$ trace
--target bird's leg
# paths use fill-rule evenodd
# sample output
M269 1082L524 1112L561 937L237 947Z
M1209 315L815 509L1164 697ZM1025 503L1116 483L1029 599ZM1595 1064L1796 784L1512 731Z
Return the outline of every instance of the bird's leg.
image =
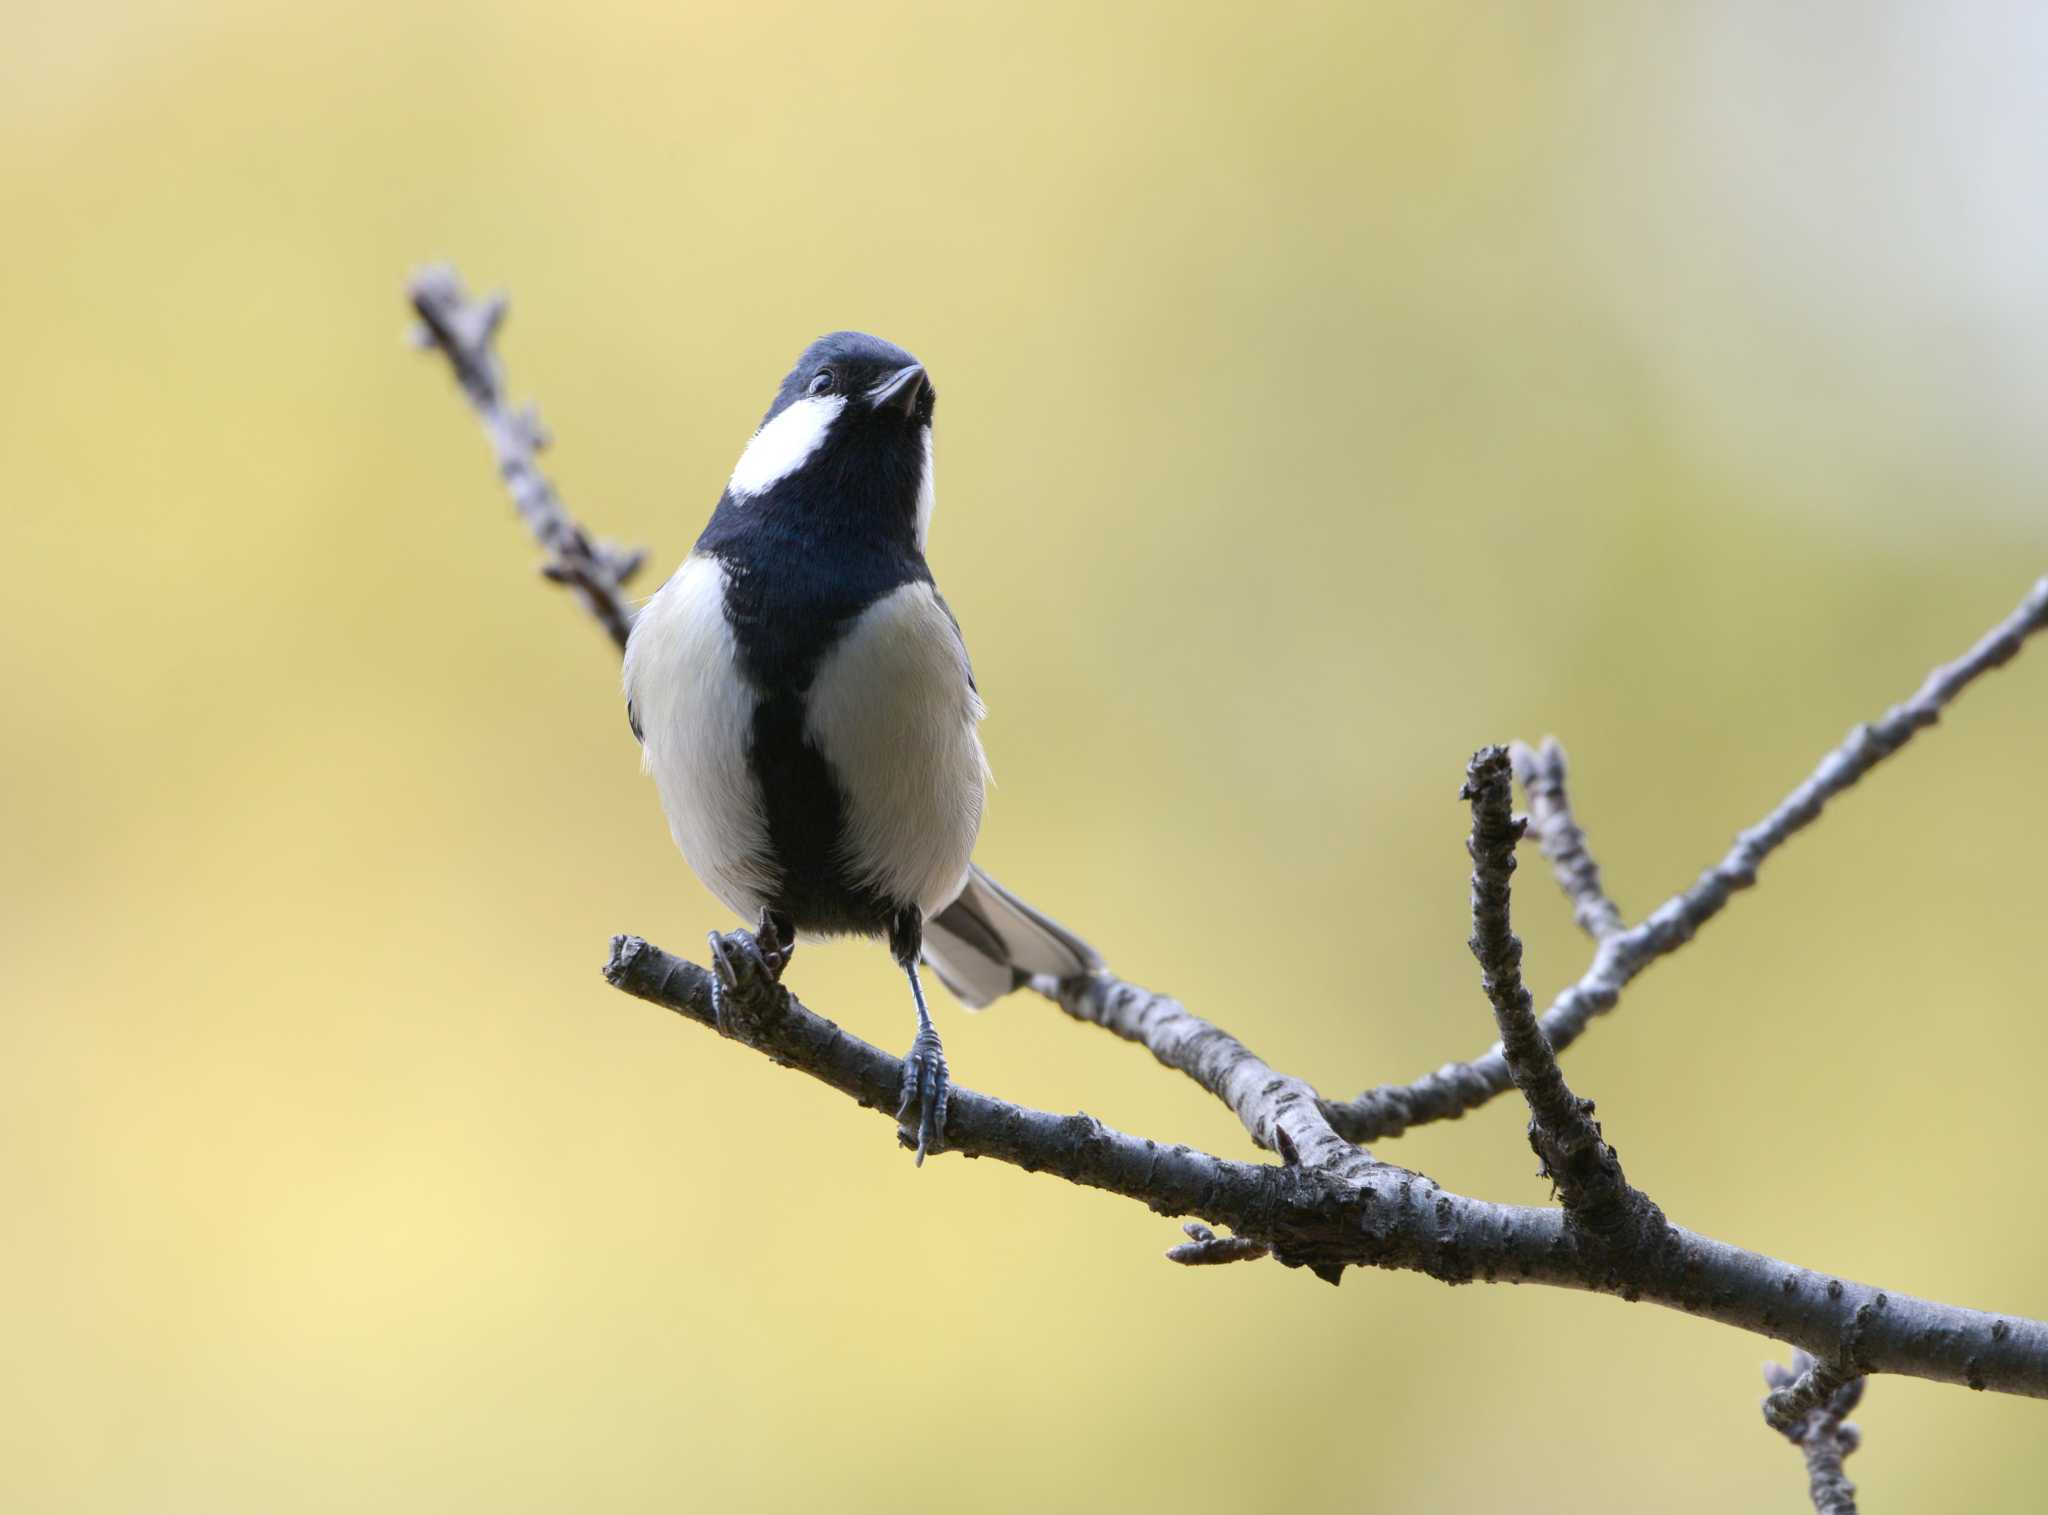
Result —
M786 912L764 905L755 933L757 944L770 971L778 982L794 955L796 930L793 918Z
M727 934L711 933L707 941L713 965L711 992L714 1019L721 1031L728 1031L726 1005L728 997L765 984L777 984L793 955L795 943L794 920L785 912L764 906L755 932L740 930Z
M920 1167L927 1153L942 1150L945 1122L950 1096L950 1077L941 1041L926 1008L915 956L904 966L911 987L920 1028L905 1062L898 1113L899 1132L907 1144L911 1134L905 1118L914 1102L919 1112L915 1135L915 1163Z
M906 1118L914 1105L919 1113L914 1134L916 1162L920 1167L927 1153L941 1150L951 1083L940 1039L926 1007L918 971L922 931L922 912L914 905L899 911L892 923L890 942L892 955L908 977L918 1020L918 1033L905 1061L898 1115L900 1137L908 1146L914 1136Z

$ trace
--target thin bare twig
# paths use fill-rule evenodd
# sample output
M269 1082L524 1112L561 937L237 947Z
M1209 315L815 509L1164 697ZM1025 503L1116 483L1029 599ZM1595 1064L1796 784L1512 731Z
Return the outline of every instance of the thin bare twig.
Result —
M408 287L408 298L420 322L414 340L442 352L486 432L502 479L529 531L548 554L542 575L570 588L622 651L635 614L621 591L646 560L644 551L593 540L569 514L536 459L550 440L534 406L514 410L506 400L501 367L493 344L509 307L502 294L471 301L452 268L433 266L416 273Z
M1802 1449L1808 1473L1810 1498L1819 1515L1856 1515L1855 1486L1844 1473L1843 1460L1860 1447L1860 1429L1845 1419L1861 1401L1866 1379L1833 1362L1815 1359L1809 1352L1798 1350L1789 1369L1773 1362L1764 1364L1764 1378L1772 1390L1762 1403L1766 1422Z
M1257 1260L1270 1255L1270 1247L1241 1236L1219 1237L1207 1226L1198 1222L1187 1222L1183 1228L1191 1241L1172 1247L1164 1255L1168 1260L1188 1266L1207 1266Z
M1625 919L1604 888L1600 868L1572 811L1567 790L1567 754L1554 738L1546 738L1539 749L1518 742L1510 745L1509 753L1516 779L1529 797L1529 827L1574 909L1575 921L1597 944L1625 930Z
M1681 947L1722 910L1736 892L1753 884L1763 860L1818 817L1825 805L1930 724L1973 680L2013 659L2027 638L2048 627L2048 578L2041 579L2013 612L1959 659L1936 668L1913 696L1872 723L1857 726L1765 819L1741 833L1727 855L1689 889L1667 901L1640 924L1601 942L1585 975L1559 995L1539 1021L1550 1047L1561 1054L1596 1016L1614 1007L1623 987L1654 962ZM1469 1062L1449 1064L1409 1084L1380 1086L1346 1102L1326 1102L1324 1110L1334 1129L1356 1142L1377 1140L1430 1121L1459 1117L1513 1086L1499 1044Z
M1511 763L1505 749L1493 745L1474 754L1460 798L1470 801L1474 824L1466 848L1473 862L1471 881L1473 932L1468 946L1481 967L1483 984L1501 1035L1504 1060L1531 1113L1529 1140L1569 1214L1604 1244L1643 1245L1662 1224L1662 1215L1626 1181L1618 1155L1603 1139L1591 1105L1574 1094L1536 1020L1533 1003L1521 975L1522 945L1511 926L1511 884L1523 824L1511 814Z
M1370 1155L1332 1130L1322 1114L1315 1090L1302 1080L1274 1070L1234 1036L1186 1010L1179 1001L1104 974L1059 981L1036 979L1032 985L1070 1014L1147 1048L1161 1064L1187 1075L1230 1107L1259 1146L1282 1155L1283 1159L1343 1175L1370 1161Z

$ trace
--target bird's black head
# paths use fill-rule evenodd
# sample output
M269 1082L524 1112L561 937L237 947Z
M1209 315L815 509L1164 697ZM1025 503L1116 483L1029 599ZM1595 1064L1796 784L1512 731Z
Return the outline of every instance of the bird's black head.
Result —
M851 411L864 411L921 426L931 425L934 395L928 378L912 354L875 336L842 330L819 338L806 349L785 379L763 421L764 427L792 404L805 399L847 398Z
M932 507L931 439L935 392L922 366L908 352L878 338L858 332L836 332L812 342L788 374L733 473L721 508L803 517L809 523L909 537L921 551Z

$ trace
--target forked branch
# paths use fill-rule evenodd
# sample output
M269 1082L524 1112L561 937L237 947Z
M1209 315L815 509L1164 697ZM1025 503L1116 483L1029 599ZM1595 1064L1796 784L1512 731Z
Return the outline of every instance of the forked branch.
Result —
M2048 577L2036 583L2017 608L1956 661L1936 667L1913 696L1872 723L1859 725L1764 819L1740 834L1728 853L1688 889L1670 899L1632 929L1602 936L1586 973L1558 996L1539 1020L1546 1039L1557 1053L1568 1048L1597 1015L1613 1009L1623 988L1648 966L1686 944L1741 890L1755 884L1761 863L1819 816L1825 805L1925 728L1972 682L2015 657L2027 639L2048 625ZM1457 1117L1503 1093L1514 1084L1499 1043L1469 1062L1449 1064L1409 1084L1380 1086L1345 1102L1327 1102L1324 1107L1333 1127L1352 1141L1374 1141L1426 1122ZM1555 779L1562 786L1562 764Z

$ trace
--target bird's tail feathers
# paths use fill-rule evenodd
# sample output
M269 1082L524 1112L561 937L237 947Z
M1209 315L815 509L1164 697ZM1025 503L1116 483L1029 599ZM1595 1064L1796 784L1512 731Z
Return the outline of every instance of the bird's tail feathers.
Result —
M978 867L973 867L960 897L924 924L923 957L955 996L970 1009L982 1009L1036 974L1063 979L1099 972L1104 964L1098 953L1075 935L1020 900Z

